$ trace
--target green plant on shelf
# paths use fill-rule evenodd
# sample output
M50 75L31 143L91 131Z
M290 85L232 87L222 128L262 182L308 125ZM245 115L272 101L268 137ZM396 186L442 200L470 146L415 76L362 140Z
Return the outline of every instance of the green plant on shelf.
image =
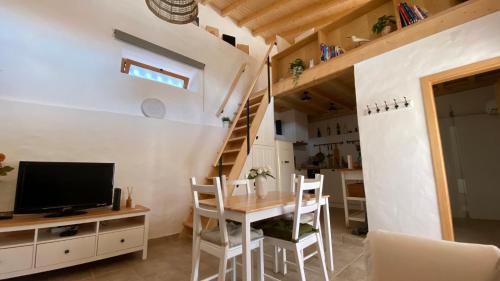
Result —
M299 58L297 58L291 63L290 64L289 71L291 75L292 73L294 86L296 86L300 77L304 71L305 69L305 64L303 60Z
M390 32L391 32L392 26L396 24L396 22L394 18L394 16L390 15L391 16L385 15L378 18L377 22L373 25L372 29L373 33L378 34L386 34Z

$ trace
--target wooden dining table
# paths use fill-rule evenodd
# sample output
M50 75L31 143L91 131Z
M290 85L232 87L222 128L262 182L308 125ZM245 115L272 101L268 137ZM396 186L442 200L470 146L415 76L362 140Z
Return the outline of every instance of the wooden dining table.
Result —
M224 210L226 219L241 222L242 226L242 280L247 281L252 281L252 266L250 244L250 237L251 223L286 214L293 213L295 208L295 194L291 192L269 192L265 198L258 198L255 194L227 197L224 201ZM330 222L329 203L329 196L325 195L320 201L322 206L324 228L324 238L326 254L326 260L327 266L330 271L334 270L332 243L332 234ZM200 200L199 204L209 207L216 207L216 203L215 199ZM314 200L314 195L305 195L312 201Z

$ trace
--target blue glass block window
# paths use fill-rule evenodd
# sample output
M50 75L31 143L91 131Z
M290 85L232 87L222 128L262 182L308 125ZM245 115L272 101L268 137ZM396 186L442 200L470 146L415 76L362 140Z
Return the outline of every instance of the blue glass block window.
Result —
M189 82L189 78L169 71L129 59L123 58L122 61L122 72L133 76L154 81L176 87L180 88L187 89Z

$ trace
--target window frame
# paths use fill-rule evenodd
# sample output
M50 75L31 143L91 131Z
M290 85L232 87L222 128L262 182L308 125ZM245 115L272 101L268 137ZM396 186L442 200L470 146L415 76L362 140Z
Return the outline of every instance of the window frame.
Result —
M146 69L150 70L154 72L173 77L184 81L183 88L187 90L189 84L190 78L182 75L165 70L164 69L153 66L134 60L126 58L122 58L121 68L121 72L127 74L129 74L130 69L131 65L133 65Z

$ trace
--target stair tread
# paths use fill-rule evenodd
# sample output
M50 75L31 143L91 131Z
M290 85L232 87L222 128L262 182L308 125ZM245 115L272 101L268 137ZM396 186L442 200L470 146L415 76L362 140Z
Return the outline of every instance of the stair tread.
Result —
M242 130L247 128L247 126L245 125L241 126L239 126L234 128L233 131Z
M229 150L224 150L223 153L224 154L232 153L237 152L241 151L239 150L241 149L227 149Z
M255 94L251 95L249 99L251 100L254 99L261 97L265 94L267 93L267 88L264 89L254 93Z
M228 140L229 142L234 141L245 139L246 139L246 136L243 136L239 137L233 137Z
M245 119L246 119L247 116L246 115L244 116L239 118L238 121ZM250 117L252 117L256 115L256 113L253 113L249 114Z

